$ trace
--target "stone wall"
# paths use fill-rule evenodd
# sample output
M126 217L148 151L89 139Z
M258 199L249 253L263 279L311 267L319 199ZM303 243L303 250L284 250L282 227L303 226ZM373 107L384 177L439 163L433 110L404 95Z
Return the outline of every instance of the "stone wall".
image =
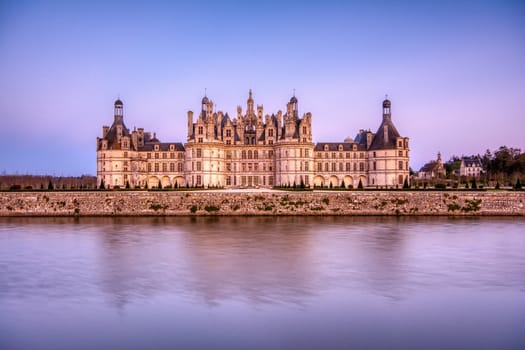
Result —
M525 215L525 192L481 192L459 191L454 192L422 191L351 191L344 192L330 191L296 192L277 191L259 192L193 191L150 192L146 191L81 191L77 192L0 192L0 216L151 216L160 215L175 216L198 215L395 215Z

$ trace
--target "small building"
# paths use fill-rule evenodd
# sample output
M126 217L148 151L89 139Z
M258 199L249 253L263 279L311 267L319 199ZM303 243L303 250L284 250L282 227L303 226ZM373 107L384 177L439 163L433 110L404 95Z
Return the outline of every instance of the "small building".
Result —
M427 163L422 167L418 173L417 178L420 179L431 179L442 178L446 176L446 171L443 164L441 154L439 151L437 155L437 160L433 160Z
M479 177L484 171L483 172L483 167L481 161L478 157L465 157L463 158L462 158L460 167L459 171L459 175L461 176L472 177Z

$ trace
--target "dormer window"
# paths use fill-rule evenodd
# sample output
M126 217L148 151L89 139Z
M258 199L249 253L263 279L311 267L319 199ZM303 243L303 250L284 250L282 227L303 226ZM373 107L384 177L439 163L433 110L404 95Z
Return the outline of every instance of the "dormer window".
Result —
M155 145L154 148L155 151L159 151L159 145Z
M170 144L169 149L170 151L174 151L175 148L173 144Z
M338 150L341 151L343 150L343 146L341 145L342 144L338 145Z
M328 151L329 149L329 147L326 143L324 146L324 151Z

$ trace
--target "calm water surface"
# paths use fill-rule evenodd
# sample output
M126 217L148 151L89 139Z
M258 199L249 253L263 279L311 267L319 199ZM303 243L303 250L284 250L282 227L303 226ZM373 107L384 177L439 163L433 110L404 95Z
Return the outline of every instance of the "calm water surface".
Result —
M525 219L419 219L352 218L245 218L35 219L0 219L0 349L279 349L284 348L307 349L525 349Z

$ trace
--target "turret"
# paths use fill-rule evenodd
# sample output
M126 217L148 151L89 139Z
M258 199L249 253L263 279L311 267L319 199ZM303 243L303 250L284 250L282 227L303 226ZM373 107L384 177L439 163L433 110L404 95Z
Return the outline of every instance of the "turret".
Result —
M386 98L385 99L383 102L383 120L391 120L391 101Z
M123 123L123 104L121 100L119 99L117 99L114 104L114 122L118 124Z
M193 113L192 111L188 111L187 114L187 139L189 140L192 138L193 134Z

